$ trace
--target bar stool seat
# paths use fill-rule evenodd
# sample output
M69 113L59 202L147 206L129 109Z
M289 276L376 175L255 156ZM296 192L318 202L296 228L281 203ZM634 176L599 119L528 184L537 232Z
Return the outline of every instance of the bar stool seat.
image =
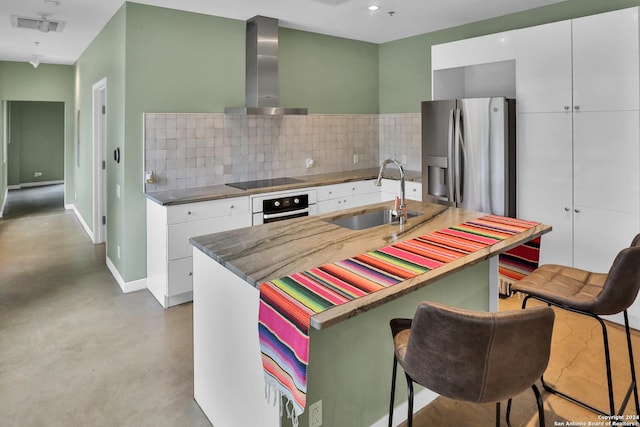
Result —
M640 288L640 234L634 238L630 247L622 250L617 256L607 274L597 273L566 266L549 264L540 266L528 276L512 286L512 291L526 294L521 307L526 308L528 300L532 298L553 306L576 313L592 317L600 323L602 329L609 398L609 408L606 412L552 387L541 378L544 389L549 392L560 396L587 409L602 415L616 415L607 329L605 322L600 316L623 313L624 318L631 377L630 385L617 413L622 414L633 391L637 415L640 414L640 409L627 310L635 300Z

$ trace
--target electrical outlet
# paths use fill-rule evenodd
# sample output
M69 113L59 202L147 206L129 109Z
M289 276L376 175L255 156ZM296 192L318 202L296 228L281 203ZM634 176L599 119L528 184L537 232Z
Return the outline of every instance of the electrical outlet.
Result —
M40 177L44 174L41 172L35 172L34 175L34 177Z
M322 399L312 404L309 408L309 427L320 427L322 424Z
M121 255L120 249L120 245L117 245L116 249L117 251L117 258L120 259Z
M120 189L120 185L118 184L116 184L116 194L117 198L120 198L120 193L121 195Z
M354 164L358 164L359 162L358 154L354 154L353 158L353 162Z
M407 155L405 154L403 154L402 157L402 164L406 165L408 161Z

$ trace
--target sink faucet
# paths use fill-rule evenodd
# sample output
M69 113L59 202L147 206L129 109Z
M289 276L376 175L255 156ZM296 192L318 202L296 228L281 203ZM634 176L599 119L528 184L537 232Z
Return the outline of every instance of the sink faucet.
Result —
M400 200L398 206L398 199L396 196L396 202L395 207L393 212L394 216L398 217L400 221L400 225L403 225L407 217L405 195L405 173L403 168L400 162L394 159L386 159L381 166L379 172L377 179L375 183L376 186L381 186L382 183L383 173L385 169L388 164L392 163L399 169L400 173Z

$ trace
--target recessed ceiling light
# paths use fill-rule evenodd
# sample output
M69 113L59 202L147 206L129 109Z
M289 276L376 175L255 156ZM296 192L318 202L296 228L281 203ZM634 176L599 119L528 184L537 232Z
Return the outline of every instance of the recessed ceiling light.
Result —
M368 8L369 11L375 11L379 10L379 6L375 5L370 5Z

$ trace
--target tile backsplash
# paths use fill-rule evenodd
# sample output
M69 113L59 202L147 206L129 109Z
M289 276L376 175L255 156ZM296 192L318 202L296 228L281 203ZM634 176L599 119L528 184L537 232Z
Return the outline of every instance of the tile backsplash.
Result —
M420 114L363 115L359 114L291 116L246 116L215 113L145 113L144 118L144 169L153 172L153 183L145 183L145 191L157 191L215 185L248 180L307 175L377 167L381 158L393 157L404 162L408 170L420 170ZM306 159L313 159L313 167L306 168Z

